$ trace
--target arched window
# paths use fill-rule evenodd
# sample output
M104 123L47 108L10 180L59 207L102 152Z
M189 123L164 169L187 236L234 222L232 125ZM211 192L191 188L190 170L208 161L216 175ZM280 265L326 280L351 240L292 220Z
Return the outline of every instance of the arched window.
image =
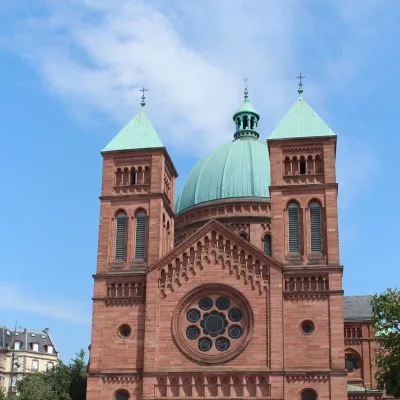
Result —
M311 252L322 252L322 243L321 220L321 205L317 202L312 202L309 207L310 217L310 234L311 248Z
M289 175L291 172L291 162L289 157L286 157L284 161L284 173L285 175Z
M130 173L130 183L131 185L135 185L136 181L136 171L134 167L132 167Z
M116 220L116 232L115 255L115 260L125 260L126 256L126 234L127 216L125 212L122 211L117 214Z
M318 397L315 391L310 389L305 389L301 394L301 400L317 400L318 398Z
M303 155L302 157L301 155L300 160L300 174L306 174L306 161Z
M289 253L300 253L300 212L298 204L294 202L290 202L288 206L288 220L289 242Z
M267 235L264 236L264 253L270 256L272 255L271 237L268 233Z
M116 174L116 186L121 186L122 184L123 177L123 173L121 169L119 168L118 167Z
M322 173L322 164L320 155L316 155L315 160L315 173Z
M125 390L118 390L115 394L115 400L129 400L130 398L129 392L128 392Z
M249 128L248 124L249 126L249 120L247 115L246 114L243 118L243 129L247 129Z
M349 353L345 355L345 367L350 373L354 371L354 370L358 370L360 367L360 363L359 356L358 358L355 354Z
M135 255L135 260L145 260L146 238L146 234L147 216L144 211L141 211L136 214L136 232Z

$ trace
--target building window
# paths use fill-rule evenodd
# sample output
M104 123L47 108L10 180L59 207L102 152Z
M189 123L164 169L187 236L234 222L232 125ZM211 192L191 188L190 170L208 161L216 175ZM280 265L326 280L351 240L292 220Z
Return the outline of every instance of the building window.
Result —
M320 204L316 202L312 202L309 207L310 217L310 230L311 252L322 252L322 243L321 220L321 208Z
M359 360L357 356L353 354L346 354L345 359L345 367L350 373L360 368L359 364Z
M270 235L265 235L264 238L264 253L270 256L272 255L271 237Z
M125 390L118 390L115 395L115 400L129 400L130 396L128 392Z
M244 232L242 232L238 235L241 237L245 240L248 240L248 234Z
M300 160L300 174L306 174L306 161L303 155L302 157L301 155Z
M315 328L315 324L311 321L310 320L306 320L301 323L301 330L304 334L309 335L314 332Z
M13 389L16 385L17 378L16 376L12 376L14 377L10 378L10 385Z
M305 389L301 394L301 400L318 400L318 397L315 391L310 389Z
M119 326L118 331L119 334L122 338L126 338L130 336L131 334L131 327L127 324L121 324L123 325Z
M50 369L54 367L54 366L53 362L49 361L47 364L47 369Z
M135 260L144 260L145 258L146 240L146 230L147 216L145 212L141 211L137 213L136 218L136 232L135 255Z
M288 220L289 242L289 253L300 253L300 212L299 207L297 203L291 202L288 206Z
M14 349L16 350L20 350L20 345L22 344L18 341L14 342Z
M122 211L118 213L116 220L116 235L115 256L115 260L125 260L126 254L126 234L127 216L125 212Z
M39 350L39 344L37 343L32 343L32 350L36 352L40 351Z
M52 345L48 345L47 348L47 352L50 354L54 353L53 352L53 346Z
M38 371L38 360L32 360L32 370L34 371Z

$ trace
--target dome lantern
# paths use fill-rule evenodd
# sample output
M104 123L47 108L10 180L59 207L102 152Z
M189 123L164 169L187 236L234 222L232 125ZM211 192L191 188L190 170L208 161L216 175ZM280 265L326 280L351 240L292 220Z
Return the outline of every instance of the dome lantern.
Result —
M253 138L258 139L259 135L257 131L258 123L260 117L258 113L249 101L248 98L248 94L247 77L245 80L244 101L238 110L234 113L233 119L236 125L236 131L234 135L234 139L245 138Z

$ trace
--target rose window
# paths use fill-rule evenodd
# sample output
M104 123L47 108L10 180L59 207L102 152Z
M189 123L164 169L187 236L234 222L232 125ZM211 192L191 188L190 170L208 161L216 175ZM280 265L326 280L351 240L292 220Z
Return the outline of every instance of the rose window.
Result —
M191 357L203 362L219 362L233 357L241 352L245 347L250 339L252 324L252 313L245 298L239 293L230 288L228 289L220 285L208 285L195 291L201 293L193 293L183 300L183 307L174 314L173 327L175 340L179 347ZM211 291L213 286L217 287Z

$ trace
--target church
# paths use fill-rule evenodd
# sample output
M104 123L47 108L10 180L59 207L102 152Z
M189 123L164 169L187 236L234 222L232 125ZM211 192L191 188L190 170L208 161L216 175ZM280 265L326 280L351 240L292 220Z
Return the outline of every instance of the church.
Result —
M110 142L101 152L103 159L97 268L94 278L92 331L88 375L87 400L195 399L336 400L373 400L387 398L376 388L374 360L375 337L371 324L370 296L345 296L342 288L343 270L339 255L336 161L337 136L304 99L301 74L297 98L287 113L265 141L259 140L260 116L249 100L247 84L244 93L244 101L233 115L232 140L213 151L195 165L177 196L174 189L178 173L168 152L146 114L144 88L140 111Z

